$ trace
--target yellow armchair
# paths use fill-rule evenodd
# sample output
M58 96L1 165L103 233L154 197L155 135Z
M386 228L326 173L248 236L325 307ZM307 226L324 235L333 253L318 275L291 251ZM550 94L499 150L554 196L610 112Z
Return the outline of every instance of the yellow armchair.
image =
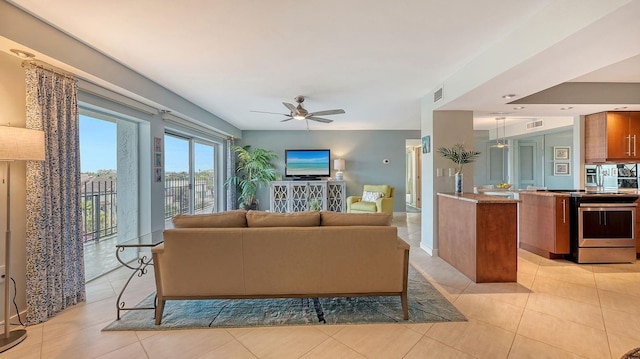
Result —
M384 212L393 214L395 188L388 185L364 185L363 190L363 196L351 196L347 197L347 213L361 213Z

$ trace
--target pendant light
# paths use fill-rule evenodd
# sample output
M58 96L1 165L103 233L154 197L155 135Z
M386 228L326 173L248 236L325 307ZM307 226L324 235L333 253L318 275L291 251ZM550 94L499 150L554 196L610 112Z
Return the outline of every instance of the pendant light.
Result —
M506 135L506 118L504 117L500 117L496 118L496 143L490 147L501 148L507 147L511 146L507 144ZM502 127L502 138L500 138L500 123Z

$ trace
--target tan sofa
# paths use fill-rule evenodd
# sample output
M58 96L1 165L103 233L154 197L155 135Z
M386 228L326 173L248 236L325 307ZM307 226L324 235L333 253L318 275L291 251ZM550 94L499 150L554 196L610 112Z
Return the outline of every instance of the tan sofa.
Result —
M275 213L239 210L206 215L176 216L173 221L176 228L164 230L164 243L152 249L158 301L156 312L156 324L161 324L166 300L249 298L302 297L401 296L404 319L408 319L407 292L409 245L397 236L397 228L390 225L391 217L388 213L357 214L322 212Z

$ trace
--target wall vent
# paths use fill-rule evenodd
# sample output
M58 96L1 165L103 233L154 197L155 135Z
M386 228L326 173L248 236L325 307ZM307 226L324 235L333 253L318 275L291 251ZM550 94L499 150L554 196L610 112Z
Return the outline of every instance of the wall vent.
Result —
M434 93L434 103L442 99L443 97L443 87L439 87Z
M543 120L535 120L537 121L532 121L527 123L526 126L526 130L530 130L544 126L543 125Z

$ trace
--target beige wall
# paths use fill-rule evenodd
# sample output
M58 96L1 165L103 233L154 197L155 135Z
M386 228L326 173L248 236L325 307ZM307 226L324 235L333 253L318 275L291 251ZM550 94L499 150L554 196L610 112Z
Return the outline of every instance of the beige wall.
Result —
M26 187L25 162L11 162L11 200L12 262L11 275L16 280L17 288L17 303L20 311L26 310L25 288L26 282L25 276L26 268L25 241L26 205ZM20 59L0 52L0 126L10 125L16 127L25 127L26 122L25 99L25 78ZM4 162L0 166L0 230L3 234L0 249L0 263L4 264L5 253L4 234L6 230L6 180L6 168ZM5 320L3 311L0 315L0 320ZM4 297L4 286L1 287L0 292ZM16 309L12 308L12 316Z

